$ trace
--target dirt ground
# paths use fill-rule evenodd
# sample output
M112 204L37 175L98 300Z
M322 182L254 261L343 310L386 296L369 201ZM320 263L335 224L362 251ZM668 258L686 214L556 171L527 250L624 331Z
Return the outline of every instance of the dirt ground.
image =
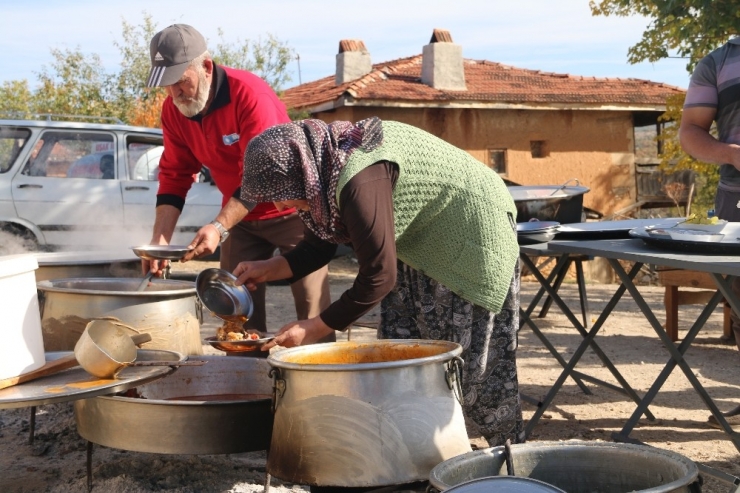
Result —
M45 405L37 409L34 444L29 444L29 408L0 410L0 492L78 492L86 490L86 443L77 433L70 404ZM93 491L112 493L143 492L263 492L265 475L265 453L261 452L242 454L197 456L152 454L125 451L95 446L92 459ZM679 369L675 369L650 408L657 418L653 423L642 418L630 437L658 448L674 451L710 468L740 477L739 452L723 432L707 426L708 411ZM569 378L528 438L530 442L574 439L612 441L612 433L619 431L635 409L635 403L613 390L587 383L593 395L586 395ZM668 360L669 354L630 298L622 299L596 338L598 344L639 394L644 394ZM732 409L740 399L739 354L735 346L722 341L722 311L718 308L685 356L695 374L722 410ZM527 325L521 330L518 357L520 391L534 400L542 399L563 369ZM554 305L546 317L533 319L567 361L582 339ZM295 310L288 286L275 285L268 287L268 325L273 332L292 319ZM335 259L330 266L332 296L335 300L351 283L357 266L348 256ZM617 285L589 284L590 322L595 321ZM614 378L590 349L578 364L578 370L616 384ZM379 316L376 308L349 330L352 340L373 339ZM659 319L664 320L663 287L646 285L639 288ZM680 334L684 333L702 306L685 305L680 310ZM734 491L729 484L705 475L703 491L712 493ZM203 262L174 265L174 274L188 275L216 264ZM578 302L575 284L565 283L560 293L577 314ZM527 306L539 287L534 281L522 282L522 306ZM308 490L305 486L286 484L273 478L271 490L279 493ZM208 316L200 330L204 338L214 334L218 323ZM523 403L525 423L535 411L534 404ZM205 353L218 354L217 350L205 345Z

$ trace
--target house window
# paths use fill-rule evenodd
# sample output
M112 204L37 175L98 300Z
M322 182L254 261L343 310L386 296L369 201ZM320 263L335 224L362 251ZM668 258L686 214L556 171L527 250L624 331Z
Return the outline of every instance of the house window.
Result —
M491 148L493 149L488 149L488 166L501 175L506 175L508 170L507 171L507 166L506 149L495 149Z
M549 156L549 147L547 141L539 140L534 141L530 141L530 146L531 154L532 158L544 158Z

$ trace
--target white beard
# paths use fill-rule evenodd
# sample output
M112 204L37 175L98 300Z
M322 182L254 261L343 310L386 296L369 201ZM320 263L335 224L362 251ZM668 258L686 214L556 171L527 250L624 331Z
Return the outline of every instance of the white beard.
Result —
M204 68L200 67L198 71L198 88L194 98L182 96L178 98L173 98L173 102L183 115L189 118L197 115L203 111L207 104L210 90L210 87L206 78L206 73Z

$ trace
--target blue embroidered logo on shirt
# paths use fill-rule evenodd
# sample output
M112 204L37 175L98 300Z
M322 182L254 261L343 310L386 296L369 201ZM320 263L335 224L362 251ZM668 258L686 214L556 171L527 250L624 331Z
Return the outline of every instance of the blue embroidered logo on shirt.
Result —
M238 142L240 138L239 134L236 133L228 135L224 135L222 138L225 145L233 145L233 144Z

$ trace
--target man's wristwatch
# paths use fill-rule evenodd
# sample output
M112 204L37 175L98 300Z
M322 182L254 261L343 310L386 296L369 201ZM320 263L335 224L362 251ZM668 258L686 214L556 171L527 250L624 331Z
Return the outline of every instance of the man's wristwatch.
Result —
M229 231L218 221L215 220L209 223L214 226L216 228L220 235L220 242L221 244L227 239L229 235Z

